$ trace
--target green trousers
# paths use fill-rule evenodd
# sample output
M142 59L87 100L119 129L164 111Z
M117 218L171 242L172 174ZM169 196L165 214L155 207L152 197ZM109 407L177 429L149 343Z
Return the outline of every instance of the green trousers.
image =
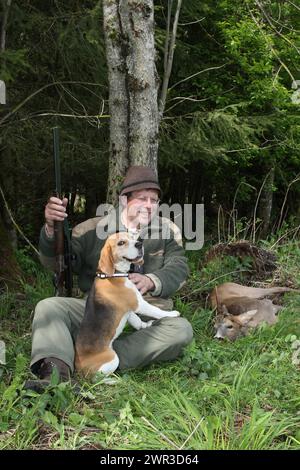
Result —
M37 371L41 360L46 357L53 357L63 360L74 372L74 344L79 327L84 315L86 299L82 299L62 297L52 297L40 301L36 306L32 329L32 347L31 368L33 372ZM170 318L166 317L159 320L155 320L150 327L137 331L124 333L114 341L113 348L119 356L119 366L120 370L142 367L153 362L173 360L179 355L185 345L192 341L193 334L192 327L186 319L180 317ZM145 295L145 300L163 310L172 310L172 300Z

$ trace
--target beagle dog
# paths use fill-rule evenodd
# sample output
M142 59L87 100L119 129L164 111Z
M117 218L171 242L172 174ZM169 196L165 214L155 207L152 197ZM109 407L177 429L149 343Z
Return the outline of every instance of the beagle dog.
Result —
M137 316L135 312L157 319L165 317L176 317L181 314L176 311L164 311L146 302L134 284L128 279L128 272L132 263L138 265L143 264L143 249L141 241L132 240L127 232L119 232L108 237L103 248L102 248L96 276L86 303L85 313L75 343L75 368L86 376L100 371L106 375L113 373L119 365L119 359L113 348L113 342L122 333L127 321L137 330L151 326L153 321L144 322Z

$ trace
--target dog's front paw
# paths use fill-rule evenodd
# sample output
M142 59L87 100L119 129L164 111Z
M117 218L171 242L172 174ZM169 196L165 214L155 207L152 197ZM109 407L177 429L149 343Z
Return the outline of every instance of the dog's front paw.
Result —
M141 329L144 329L149 327L152 326L152 325L154 321L155 320L150 320L152 321L142 322L141 323Z
M170 311L167 316L172 317L176 317L180 316L180 312L176 311Z

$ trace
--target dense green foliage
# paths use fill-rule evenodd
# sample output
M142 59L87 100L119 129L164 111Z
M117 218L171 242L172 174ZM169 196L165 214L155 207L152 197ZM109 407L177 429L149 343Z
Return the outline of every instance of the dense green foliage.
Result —
M290 2L261 2L265 7L265 12L272 25L266 19L256 1L230 2L183 2L182 23L202 18L199 23L181 27L177 44L176 55L167 110L165 123L161 145L162 160L174 168L174 162L178 167L181 191L188 195L190 202L198 202L202 197L208 213L215 212L220 203L226 211L232 208L234 192L238 190L238 210L240 215L249 216L264 180L271 168L275 168L275 179L270 191L275 196L273 218L274 222L288 185L299 172L299 109L291 100L292 78L297 79L299 74L299 35L296 31L299 26L299 10L293 7ZM299 180L289 195L289 214L298 215ZM182 178L182 169L187 169L186 178ZM188 75L193 77L181 83ZM174 197L177 191L173 188Z
M292 82L299 80L300 58L300 11L295 2L276 0L212 1L184 0L182 4L173 67L164 117L160 134L159 169L165 200L205 204L207 217L214 220L221 204L226 218L233 207L234 194L237 190L235 205L239 217L265 217L262 205L274 196L271 227L277 227L285 217L293 226L299 219L299 180L293 183L300 170L299 150L300 140L299 104L292 103ZM13 2L9 11L5 50L1 52L0 77L6 80L8 102L1 112L1 185L18 222L32 240L36 240L42 217L42 207L54 185L51 127L59 124L64 188L68 192L85 194L87 205L83 218L94 215L96 206L105 199L108 164L109 130L107 73L102 25L101 1L29 0L25 2ZM157 65L160 79L163 75L163 54L166 26L167 0L155 2ZM273 170L274 178L267 184L264 179ZM71 220L74 224L78 219L70 209ZM258 211L254 214L254 207L259 195ZM259 194L263 184L267 192Z

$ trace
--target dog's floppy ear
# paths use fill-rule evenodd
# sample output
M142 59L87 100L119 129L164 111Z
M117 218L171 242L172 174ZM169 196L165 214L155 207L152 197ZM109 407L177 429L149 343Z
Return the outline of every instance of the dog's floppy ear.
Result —
M104 246L101 251L100 259L98 269L102 272L106 274L111 275L115 273L114 263L113 259L111 246L109 242L107 242Z

